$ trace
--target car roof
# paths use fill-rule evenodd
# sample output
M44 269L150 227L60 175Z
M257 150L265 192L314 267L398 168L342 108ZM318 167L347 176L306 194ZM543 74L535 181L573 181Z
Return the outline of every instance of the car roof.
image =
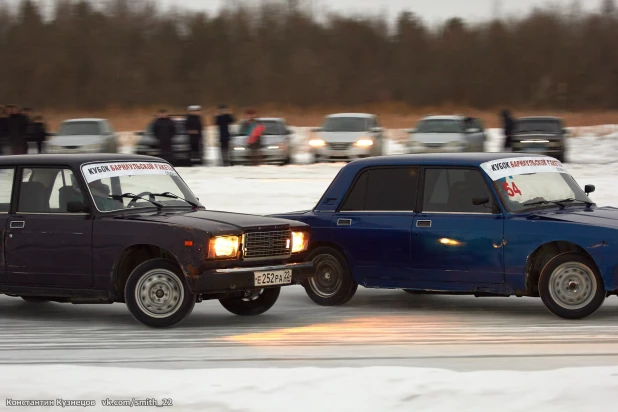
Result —
M107 121L107 119L99 118L74 118L76 119L71 119L65 120L61 123L81 122L102 122Z
M529 121L542 120L561 121L561 118L553 116L530 116L526 117L522 117L515 119L519 121L524 120L531 120Z
M353 161L348 166L356 165L359 169L369 166L387 166L410 165L432 165L463 166L474 167L486 162L502 159L506 159L524 157L546 157L548 156L533 154L488 152L484 153L441 153L380 156Z
M461 120L465 119L465 116L459 115L429 115L431 116L426 116L420 120Z
M41 154L19 155L4 156L0 157L0 166L10 165L47 166L61 165L65 166L67 165L77 169L83 164L103 162L124 162L129 161L138 162L166 162L158 157L129 154L119 154L93 153L91 154Z
M368 118L375 117L375 115L374 114L364 113L334 113L336 114L331 114L325 117L333 118L342 117L349 117Z

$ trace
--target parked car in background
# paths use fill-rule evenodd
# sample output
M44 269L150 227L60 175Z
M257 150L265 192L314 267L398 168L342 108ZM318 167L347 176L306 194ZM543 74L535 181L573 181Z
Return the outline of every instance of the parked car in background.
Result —
M46 144L45 152L58 154L63 153L67 154L72 153L118 153L118 137L108 120L104 119L83 118L63 121L56 133L52 133Z
M310 236L309 226L299 222L260 216L206 210L173 167L159 158L131 155L23 155L0 157L0 185L7 194L0 206L1 242L0 293L23 298L27 303L54 302L103 304L124 302L136 320L151 327L167 327L180 322L191 313L196 302L216 299L231 313L244 316L260 315L270 309L278 299L281 287L299 283L314 274L313 263L292 263L293 258L306 252Z
M273 215L307 223L313 228L308 258L316 265L316 275L302 283L310 298L320 305L342 305L352 298L359 285L372 288L403 289L412 294L467 294L477 296L521 296L540 297L551 312L560 317L574 319L586 317L596 311L608 295L618 295L618 209L611 207L596 207L588 195L596 189L591 185L581 187L556 159L547 156L498 153L460 153L393 156L360 160L343 167L313 210Z
M383 155L385 151L384 130L379 123L378 117L374 114L356 113L341 113L327 116L321 127L313 129L315 137L309 140L309 145L315 157L315 162L330 161L352 160Z
M482 122L478 119L459 115L451 116L428 116L420 120L415 128L408 130L407 153L456 152L484 152L484 144L487 138L485 132Z
M285 120L281 118L257 118L256 120L266 127L261 139L262 147L262 163L274 163L286 165L291 163L292 155L292 139L293 133L288 127ZM237 131L233 134L230 146L230 160L232 165L244 164L250 162L250 151L247 142L247 128L245 122L241 122L237 127Z
M176 134L172 140L173 166L193 166L190 141L190 137L186 130L185 125L186 115L171 115L170 118L174 121L176 129ZM151 122L145 131L136 132L135 135L140 136L135 148L135 153L139 155L160 156L159 140L154 136L153 129L154 122Z
M566 155L566 137L568 133L561 118L553 117L538 117L525 117L516 119L514 132L512 140L512 152L533 153L550 155L564 163Z

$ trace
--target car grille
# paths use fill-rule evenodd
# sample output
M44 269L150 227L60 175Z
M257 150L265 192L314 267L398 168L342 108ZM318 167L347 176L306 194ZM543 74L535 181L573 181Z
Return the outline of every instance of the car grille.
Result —
M345 150L349 149L352 145L352 143L328 143L328 147L333 150Z
M244 260L259 260L277 258L286 258L291 256L291 231L289 230L282 230L263 232L249 232L244 235Z

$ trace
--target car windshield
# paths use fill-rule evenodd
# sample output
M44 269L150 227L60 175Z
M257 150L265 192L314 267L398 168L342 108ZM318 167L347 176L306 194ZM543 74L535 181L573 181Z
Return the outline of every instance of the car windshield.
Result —
M480 165L491 178L498 193L508 210L517 213L539 208L575 205L592 202L572 177L563 167L561 163L551 157L524 157L495 160Z
M363 132L368 130L368 119L363 117L328 117L325 121L322 128L323 132Z
M172 166L163 162L111 162L82 165L82 172L98 210L103 211L111 211L149 207L157 207L157 203L164 207L192 207L191 203L201 206L198 200L177 173ZM134 195L142 198L133 198L129 195Z
M457 120L441 119L432 119L430 120L423 120L419 122L416 132L419 133L463 133L463 123Z
M73 121L71 122L65 122L61 125L57 135L66 136L89 135L101 135L101 130L99 122L89 121Z
M560 133L562 128L560 122L553 120L519 120L516 122L515 133L531 133L535 132L540 133Z

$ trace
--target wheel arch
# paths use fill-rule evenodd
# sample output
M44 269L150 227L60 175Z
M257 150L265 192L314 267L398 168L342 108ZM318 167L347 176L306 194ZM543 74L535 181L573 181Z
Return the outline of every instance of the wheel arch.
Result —
M171 261L180 268L184 276L186 275L175 254L161 246L145 243L134 244L125 248L118 256L114 264L111 281L112 288L116 301L124 302L124 290L129 276L134 269L141 264L146 261L154 259L161 258Z
M326 247L331 248L335 250L341 254L345 259L353 279L358 283L360 283L358 278L356 276L353 264L348 253L346 253L345 249L339 245L335 243L327 241L320 241L316 242L312 242L306 255L309 256L317 249L321 247Z
M539 296L539 292L538 285L541 273L543 269L550 261L558 256L569 253L575 253L583 255L593 262L595 271L601 273L595 259L584 248L577 244L569 241L561 240L554 240L556 241L547 242L537 247L529 256L526 262L525 285L527 294L534 296Z

